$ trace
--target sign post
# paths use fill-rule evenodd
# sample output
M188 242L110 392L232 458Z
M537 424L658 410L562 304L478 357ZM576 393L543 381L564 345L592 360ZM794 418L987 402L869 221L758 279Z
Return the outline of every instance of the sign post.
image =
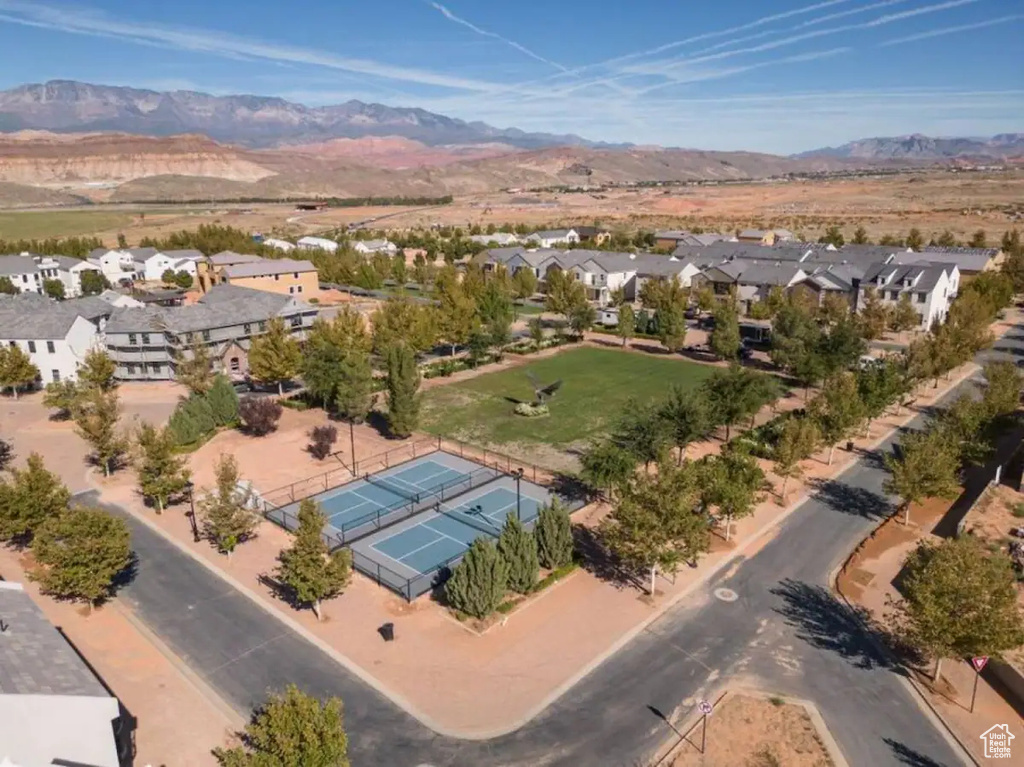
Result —
M971 663L976 673L973 686L969 713L973 713L975 704L979 677L981 672L988 662L989 658L988 656L977 656L971 658Z
M713 706L708 700L701 699L697 707L702 714L702 731L700 751L701 755L705 753L706 741L706 737L707 717L713 712Z

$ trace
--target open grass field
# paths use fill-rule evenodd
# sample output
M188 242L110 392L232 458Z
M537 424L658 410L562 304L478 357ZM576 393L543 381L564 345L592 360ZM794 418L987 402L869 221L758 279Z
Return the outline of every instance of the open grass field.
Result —
M516 445L520 455L528 444L541 444L564 448L588 439L608 428L620 415L631 397L641 401L664 398L672 384L695 387L711 374L714 368L678 359L616 350L585 347L568 351L529 364L429 390L424 396L422 425L429 432L486 445ZM533 387L525 374L531 372L545 385L561 379L564 385L549 402L550 415L531 419L513 413L516 401L533 401Z
M131 213L126 211L96 210L57 210L45 211L0 212L0 239L5 240L32 239L45 239L51 237L62 237L92 235L100 231L115 229L129 225L133 218Z

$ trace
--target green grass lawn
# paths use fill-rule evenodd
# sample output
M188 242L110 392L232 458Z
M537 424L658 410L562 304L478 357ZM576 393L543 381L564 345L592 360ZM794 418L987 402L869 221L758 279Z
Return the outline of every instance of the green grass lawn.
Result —
M539 443L562 447L585 440L608 429L621 414L628 400L633 397L641 401L664 398L673 384L694 388L713 372L713 368L674 358L585 347L568 351L523 366L484 375L464 382L433 388L424 395L423 426L429 432L486 445ZM532 401L534 391L525 371L531 371L544 385L562 379L562 387L549 402L550 416L537 418L514 415L515 400Z
M0 213L0 239L6 240L29 239L44 239L50 237L62 237L87 235L128 225L133 218L130 211L90 210L71 210L69 211L44 211L6 212Z

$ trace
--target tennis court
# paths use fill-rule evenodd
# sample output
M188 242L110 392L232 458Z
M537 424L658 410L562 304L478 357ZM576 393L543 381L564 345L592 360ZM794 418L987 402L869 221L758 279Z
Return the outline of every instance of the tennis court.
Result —
M508 514L518 514L527 528L532 528L541 506L550 502L551 496L546 488L525 480L520 480L518 497L515 478L506 475L475 490L458 495L450 504L441 503L409 520L365 538L352 545L354 564L363 572L411 599L430 590L439 572L461 558L475 539L482 537L497 538Z
M431 507L433 503L486 483L502 475L499 471L442 451L437 451L425 456L417 458L313 496L328 519L324 532L337 545L348 543L396 521ZM268 513L278 515L286 522L297 518L299 502Z

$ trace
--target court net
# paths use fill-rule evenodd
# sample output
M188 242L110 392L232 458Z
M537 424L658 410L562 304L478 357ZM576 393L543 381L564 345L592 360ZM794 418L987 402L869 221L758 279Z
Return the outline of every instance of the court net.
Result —
M485 517L471 509L466 509L454 510L439 502L435 503L435 509L441 514L456 521L480 531L495 538L500 536L501 530L492 524L484 521Z
M420 502L420 494L400 485L397 480L371 474L365 474L364 479L369 483L381 487L408 500L416 502Z

